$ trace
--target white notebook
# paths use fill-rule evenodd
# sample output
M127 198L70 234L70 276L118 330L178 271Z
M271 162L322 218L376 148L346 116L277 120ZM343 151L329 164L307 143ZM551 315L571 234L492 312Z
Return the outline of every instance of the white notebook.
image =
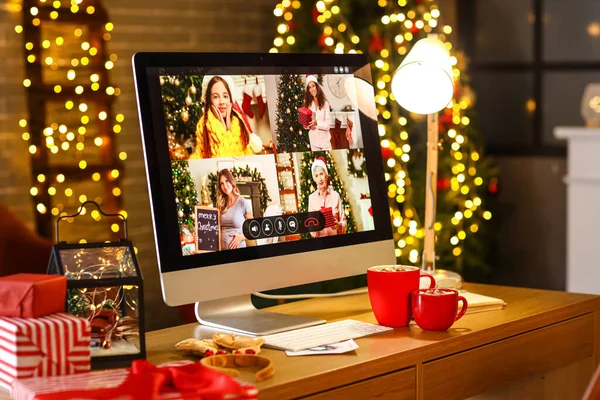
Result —
M465 297L469 305L466 313L469 314L486 311L497 310L501 309L507 306L507 303L501 299L495 298L474 293L465 291L462 291L458 294Z

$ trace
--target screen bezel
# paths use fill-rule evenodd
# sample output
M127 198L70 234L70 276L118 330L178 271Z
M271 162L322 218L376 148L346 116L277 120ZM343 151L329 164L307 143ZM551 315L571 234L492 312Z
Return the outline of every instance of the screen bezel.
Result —
M294 73L303 74L334 73L334 66L348 66L350 75L369 65L367 56L359 54L298 54L224 53L137 53L132 56L147 176L151 201L151 206L159 265L162 273L273 257L393 239L392 234L383 164L376 122L361 114L360 120L363 132L363 142L369 182L375 229L351 234L243 248L232 251L223 251L193 255L183 255L180 242L167 138L160 90L159 75L165 74L278 74ZM365 128L367 123L374 124L369 130Z

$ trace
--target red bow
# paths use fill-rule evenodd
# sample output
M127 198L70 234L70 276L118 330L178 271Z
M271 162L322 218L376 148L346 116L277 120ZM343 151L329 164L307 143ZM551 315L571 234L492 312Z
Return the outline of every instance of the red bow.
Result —
M177 366L157 367L145 360L137 360L132 363L130 373L122 384L114 388L74 390L37 395L35 400L58 400L70 398L76 398L90 400L152 400L159 399L160 394L173 393L179 393L177 399L192 400L221 400L236 394L238 399L255 399L257 394L256 389L248 389L229 376L204 366L199 363L193 363Z

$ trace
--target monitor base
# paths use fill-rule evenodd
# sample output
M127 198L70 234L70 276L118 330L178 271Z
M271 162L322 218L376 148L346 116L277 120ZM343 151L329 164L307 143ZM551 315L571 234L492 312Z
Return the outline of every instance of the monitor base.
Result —
M325 320L309 317L288 315L257 310L252 303L250 294L223 299L199 302L195 302L195 314L197 319L200 324L229 331L255 336L262 336L326 323Z

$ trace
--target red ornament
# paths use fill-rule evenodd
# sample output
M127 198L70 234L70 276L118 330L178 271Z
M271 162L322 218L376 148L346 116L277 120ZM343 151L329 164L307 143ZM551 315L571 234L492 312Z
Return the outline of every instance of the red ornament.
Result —
M296 25L295 21L291 21L289 22L288 23L289 31L294 31L296 27Z
M450 180L451 179L442 177L443 178L438 178L437 183L437 187L438 191L441 191L448 190L451 186Z
M327 46L325 42L325 40L327 37L327 36L323 34L319 37L318 44L319 46L323 48L325 48Z
M498 186L497 179L492 179L488 186L488 191L492 194L497 194L498 192Z
M319 24L318 18L321 14L318 10L316 6L315 5L312 9L312 15L313 23L317 25Z
M444 113L440 116L439 121L441 123L447 125L451 124L452 122L453 117L451 112L449 113Z
M369 46L369 51L370 53L379 52L383 49L383 41L379 33L375 32L370 41Z
M410 28L410 32L414 34L416 34L419 30L419 28L415 25L414 25Z
M249 354L256 354L256 352L252 349L248 349L244 351L246 352L244 353Z
M382 156L384 160L386 160L393 157L394 156L394 152L390 149L388 148L383 148L382 146Z

